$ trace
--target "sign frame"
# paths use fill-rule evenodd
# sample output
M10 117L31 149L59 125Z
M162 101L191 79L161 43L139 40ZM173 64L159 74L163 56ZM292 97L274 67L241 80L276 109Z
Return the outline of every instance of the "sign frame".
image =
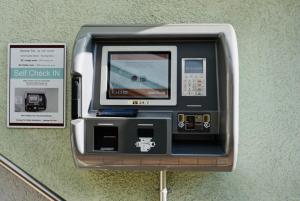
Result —
M7 127L10 128L65 128L66 126L66 62L67 54L66 56L67 51L66 50L67 46L66 43L9 43L7 47L7 102ZM29 122L19 123L11 122L11 120L10 116L12 112L10 107L13 102L10 102L11 94L12 93L10 89L11 87L11 70L12 56L11 49L13 48L63 48L63 58L62 56L63 62L62 61L63 67L63 85L61 89L63 90L62 94L63 96L62 111L61 111L63 116L62 121L62 123L27 123ZM57 113L59 113L59 109L57 109ZM59 99L57 103L59 104ZM30 87L27 88L30 89ZM38 112L35 113L38 114Z

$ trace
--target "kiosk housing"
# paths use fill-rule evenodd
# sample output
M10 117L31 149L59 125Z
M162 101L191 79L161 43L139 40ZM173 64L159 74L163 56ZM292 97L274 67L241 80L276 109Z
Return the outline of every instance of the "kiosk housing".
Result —
M159 170L174 169L185 170L230 171L234 169L237 159L238 143L238 56L236 36L233 27L228 24L185 24L181 25L127 26L88 25L81 27L76 39L73 52L72 75L72 108L71 137L74 159L79 167L110 169L155 169Z

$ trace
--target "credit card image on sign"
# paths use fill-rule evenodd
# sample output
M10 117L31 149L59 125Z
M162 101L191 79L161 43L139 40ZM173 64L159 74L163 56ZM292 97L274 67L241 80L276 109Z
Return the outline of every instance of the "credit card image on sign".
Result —
M109 60L108 65L108 89L107 98L112 99L170 99L170 79L169 75L170 67L170 52L161 52L157 51L155 52L110 52L108 55Z
M206 58L183 58L182 61L182 96L206 96Z

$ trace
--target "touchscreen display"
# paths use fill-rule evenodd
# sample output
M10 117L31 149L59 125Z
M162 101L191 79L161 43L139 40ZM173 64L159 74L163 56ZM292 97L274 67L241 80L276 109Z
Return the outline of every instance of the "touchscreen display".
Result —
M160 52L156 51L154 52L108 52L108 83L107 98L110 99L170 99L170 60L171 52Z

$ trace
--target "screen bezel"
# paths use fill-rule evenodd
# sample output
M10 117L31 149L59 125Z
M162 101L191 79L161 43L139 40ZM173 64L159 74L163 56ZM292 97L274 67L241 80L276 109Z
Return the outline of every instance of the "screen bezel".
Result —
M163 100L170 99L171 97L170 91L171 87L171 75L169 72L171 72L171 52L167 51L137 51L125 52L123 51L119 52L116 51L112 52L108 52L108 68L107 66L108 72L107 89L107 93L106 97L111 100L114 99L131 99L138 100L143 99L152 100L150 99L157 100ZM167 74L168 84L167 88L168 92L167 97L162 98L150 97L128 97L130 98L124 97L109 97L110 83L111 75L110 77L111 63L110 56L113 54L154 54L164 54L168 55L168 58L165 60L168 60L168 75Z
M176 105L177 103L177 46L103 46L102 49L101 70L100 93L100 105L138 105L151 106L156 105L165 106ZM115 98L108 98L107 95L109 76L108 66L109 58L109 53L121 53L133 53L162 52L170 54L169 63L169 97L161 99L155 98L119 98L121 99Z

